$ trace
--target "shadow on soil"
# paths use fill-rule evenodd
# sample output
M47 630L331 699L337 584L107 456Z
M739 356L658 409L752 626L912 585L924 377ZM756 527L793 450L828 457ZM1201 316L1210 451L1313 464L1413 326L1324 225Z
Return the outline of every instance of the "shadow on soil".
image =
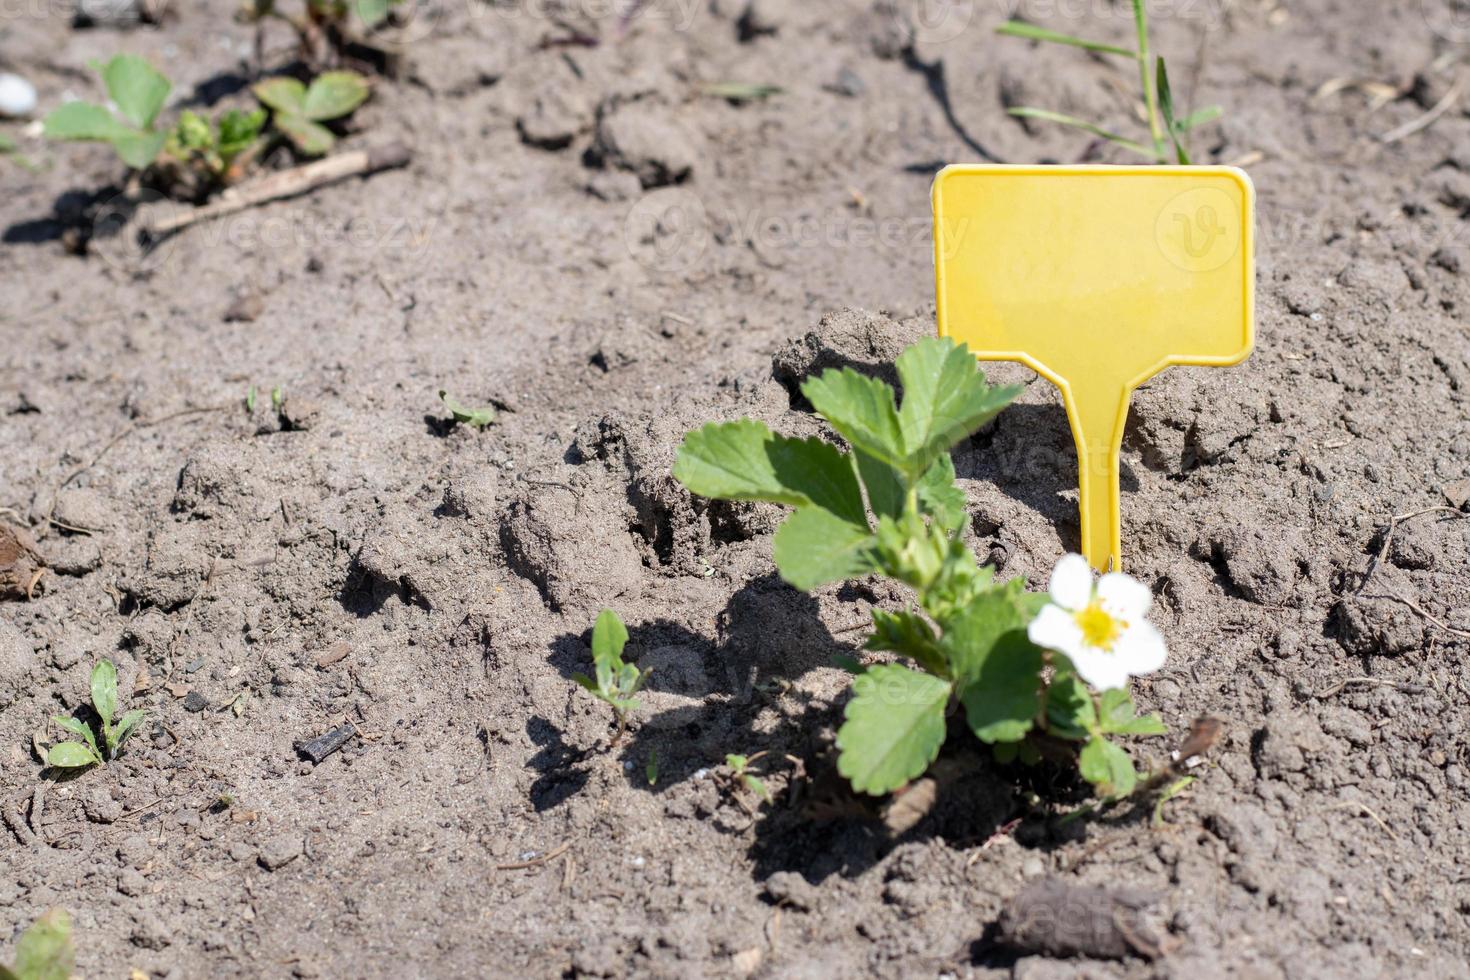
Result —
M709 819L729 833L748 836L756 881L779 872L796 872L815 884L833 875L854 876L873 866L901 842L941 838L959 847L975 846L999 834L1013 834L1026 846L1047 848L1086 832L1083 820L1061 829L1025 801L1036 797L1073 806L1087 797L1072 765L997 766L972 738L958 713L951 717L952 735L929 777L912 785L918 813L906 822L881 800L854 793L837 771L830 734L841 724L842 697L835 705L797 697L789 682L818 667L831 666L833 655L859 653L860 630L835 638L820 620L816 601L770 575L753 580L734 594L719 618L716 637L703 636L667 619L631 626L626 656L653 672L646 690L688 698L688 705L641 715L615 750L633 787L668 797L681 816ZM606 742L576 747L551 720L532 718L526 730L539 750L529 763L539 774L529 793L538 812L556 807L583 789L590 773L581 763L609 748ZM786 789L768 803L736 785L719 762L731 751L748 755L763 752L758 774L787 777ZM565 679L590 667L590 631L561 635L551 644L549 661ZM657 779L650 783L645 770L650 756L657 758Z

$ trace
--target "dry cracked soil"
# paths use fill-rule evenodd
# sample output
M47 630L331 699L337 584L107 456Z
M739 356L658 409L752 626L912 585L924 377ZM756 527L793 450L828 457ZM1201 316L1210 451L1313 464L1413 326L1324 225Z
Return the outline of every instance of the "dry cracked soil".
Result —
M1036 103L1137 131L1128 66L993 34L1013 3L950 3L941 12L870 0L654 0L641 6L444 0L417 7L395 66L343 133L345 150L408 143L412 165L195 227L143 253L105 212L125 176L106 147L42 143L8 126L39 170L0 164L0 519L26 537L0 617L0 942L52 905L75 916L81 975L171 977L1430 977L1470 977L1470 711L1470 525L1463 510L1470 467L1469 103L1459 85L1470 27L1450 0L1187 0L1155 4L1156 39L1189 103L1227 109L1195 142L1200 162L1246 164L1259 190L1258 347L1238 369L1168 371L1137 394L1124 445L1124 518L1130 570L1151 587L1172 658L1136 690L1179 738L1206 713L1225 726L1196 783L1163 810L1064 821L1085 797L1061 768L1032 771L964 757L918 824L893 834L830 779L830 749L847 685L832 656L857 651L868 609L905 600L877 579L801 595L779 582L769 556L775 509L694 501L669 476L681 434L704 421L753 415L786 432L830 435L795 392L809 371L843 363L878 372L906 342L934 331L929 182L944 162L1127 160L1086 135L1008 117L1007 106ZM1039 588L1059 554L1077 547L1076 466L1057 394L1020 366L986 365L990 377L1027 385L1017 404L955 453L978 555ZM255 38L225 0L205 0L155 25L74 26L57 4L11 5L0 22L0 64L35 81L44 108L96 92L87 62L127 49L167 67L179 106L233 105L254 72ZM1046 877L1148 894L1163 956L1088 960L1017 951L997 936L1005 902ZM149 718L117 762L65 780L44 775L35 747L57 738L47 719L83 704L92 663L116 661L126 701ZM589 664L589 627L600 607L619 610L653 679L627 738L613 747L609 714L569 680ZM1018 4L1033 21L1127 43L1127 4ZM771 803L729 786L724 755L760 752ZM447 423L438 389L500 411L485 431ZM721 82L778 83L783 93L742 104L703 93ZM291 60L291 36L273 26L262 49L270 66ZM336 731L349 737L317 762L298 746Z

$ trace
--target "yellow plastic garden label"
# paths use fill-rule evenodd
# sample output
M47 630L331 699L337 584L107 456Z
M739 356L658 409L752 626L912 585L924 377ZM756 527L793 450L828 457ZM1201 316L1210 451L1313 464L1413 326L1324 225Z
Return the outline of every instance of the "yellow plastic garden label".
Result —
M1248 357L1254 337L1253 187L1247 175L1235 168L1179 166L1071 167L975 165L948 167L937 176L933 190L939 334L967 343L979 359L1023 362L1055 384L1062 393L1078 453L1082 551L1097 570L1121 568L1119 454L1131 392L1168 365L1230 366Z

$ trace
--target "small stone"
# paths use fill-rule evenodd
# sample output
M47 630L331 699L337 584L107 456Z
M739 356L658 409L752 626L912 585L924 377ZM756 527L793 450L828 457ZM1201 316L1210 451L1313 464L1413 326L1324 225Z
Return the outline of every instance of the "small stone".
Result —
M190 690L184 700L184 706L185 710L191 713L200 713L209 709L210 703L198 690Z
M14 117L29 116L35 109L37 102L37 94L33 85L23 77L10 73L0 73L0 115Z
M839 72L835 82L831 86L830 90L845 97L856 98L865 94L867 90L866 84L858 74L849 68L843 68Z
M115 799L105 790L99 788L83 797L83 809L86 816L92 822L102 824L111 824L120 819L124 812L124 808L121 802Z
M253 859L257 856L257 852L255 848L243 842L236 842L231 844L227 850L227 854L232 861L239 862L247 862Z
M303 838L295 834L281 834L266 841L261 845L258 857L259 862L266 870L275 871L291 863L302 855L304 848Z

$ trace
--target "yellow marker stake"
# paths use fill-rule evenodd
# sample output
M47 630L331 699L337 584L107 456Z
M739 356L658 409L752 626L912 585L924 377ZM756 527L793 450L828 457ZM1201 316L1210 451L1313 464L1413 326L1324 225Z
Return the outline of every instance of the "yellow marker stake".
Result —
M1095 569L1121 569L1119 453L1132 390L1169 365L1230 366L1248 357L1254 338L1253 185L1241 170L1226 167L1092 166L1065 167L978 165L948 167L937 176L933 188L939 333L967 343L979 359L1023 362L1055 384L1063 395L1078 453L1082 550Z

